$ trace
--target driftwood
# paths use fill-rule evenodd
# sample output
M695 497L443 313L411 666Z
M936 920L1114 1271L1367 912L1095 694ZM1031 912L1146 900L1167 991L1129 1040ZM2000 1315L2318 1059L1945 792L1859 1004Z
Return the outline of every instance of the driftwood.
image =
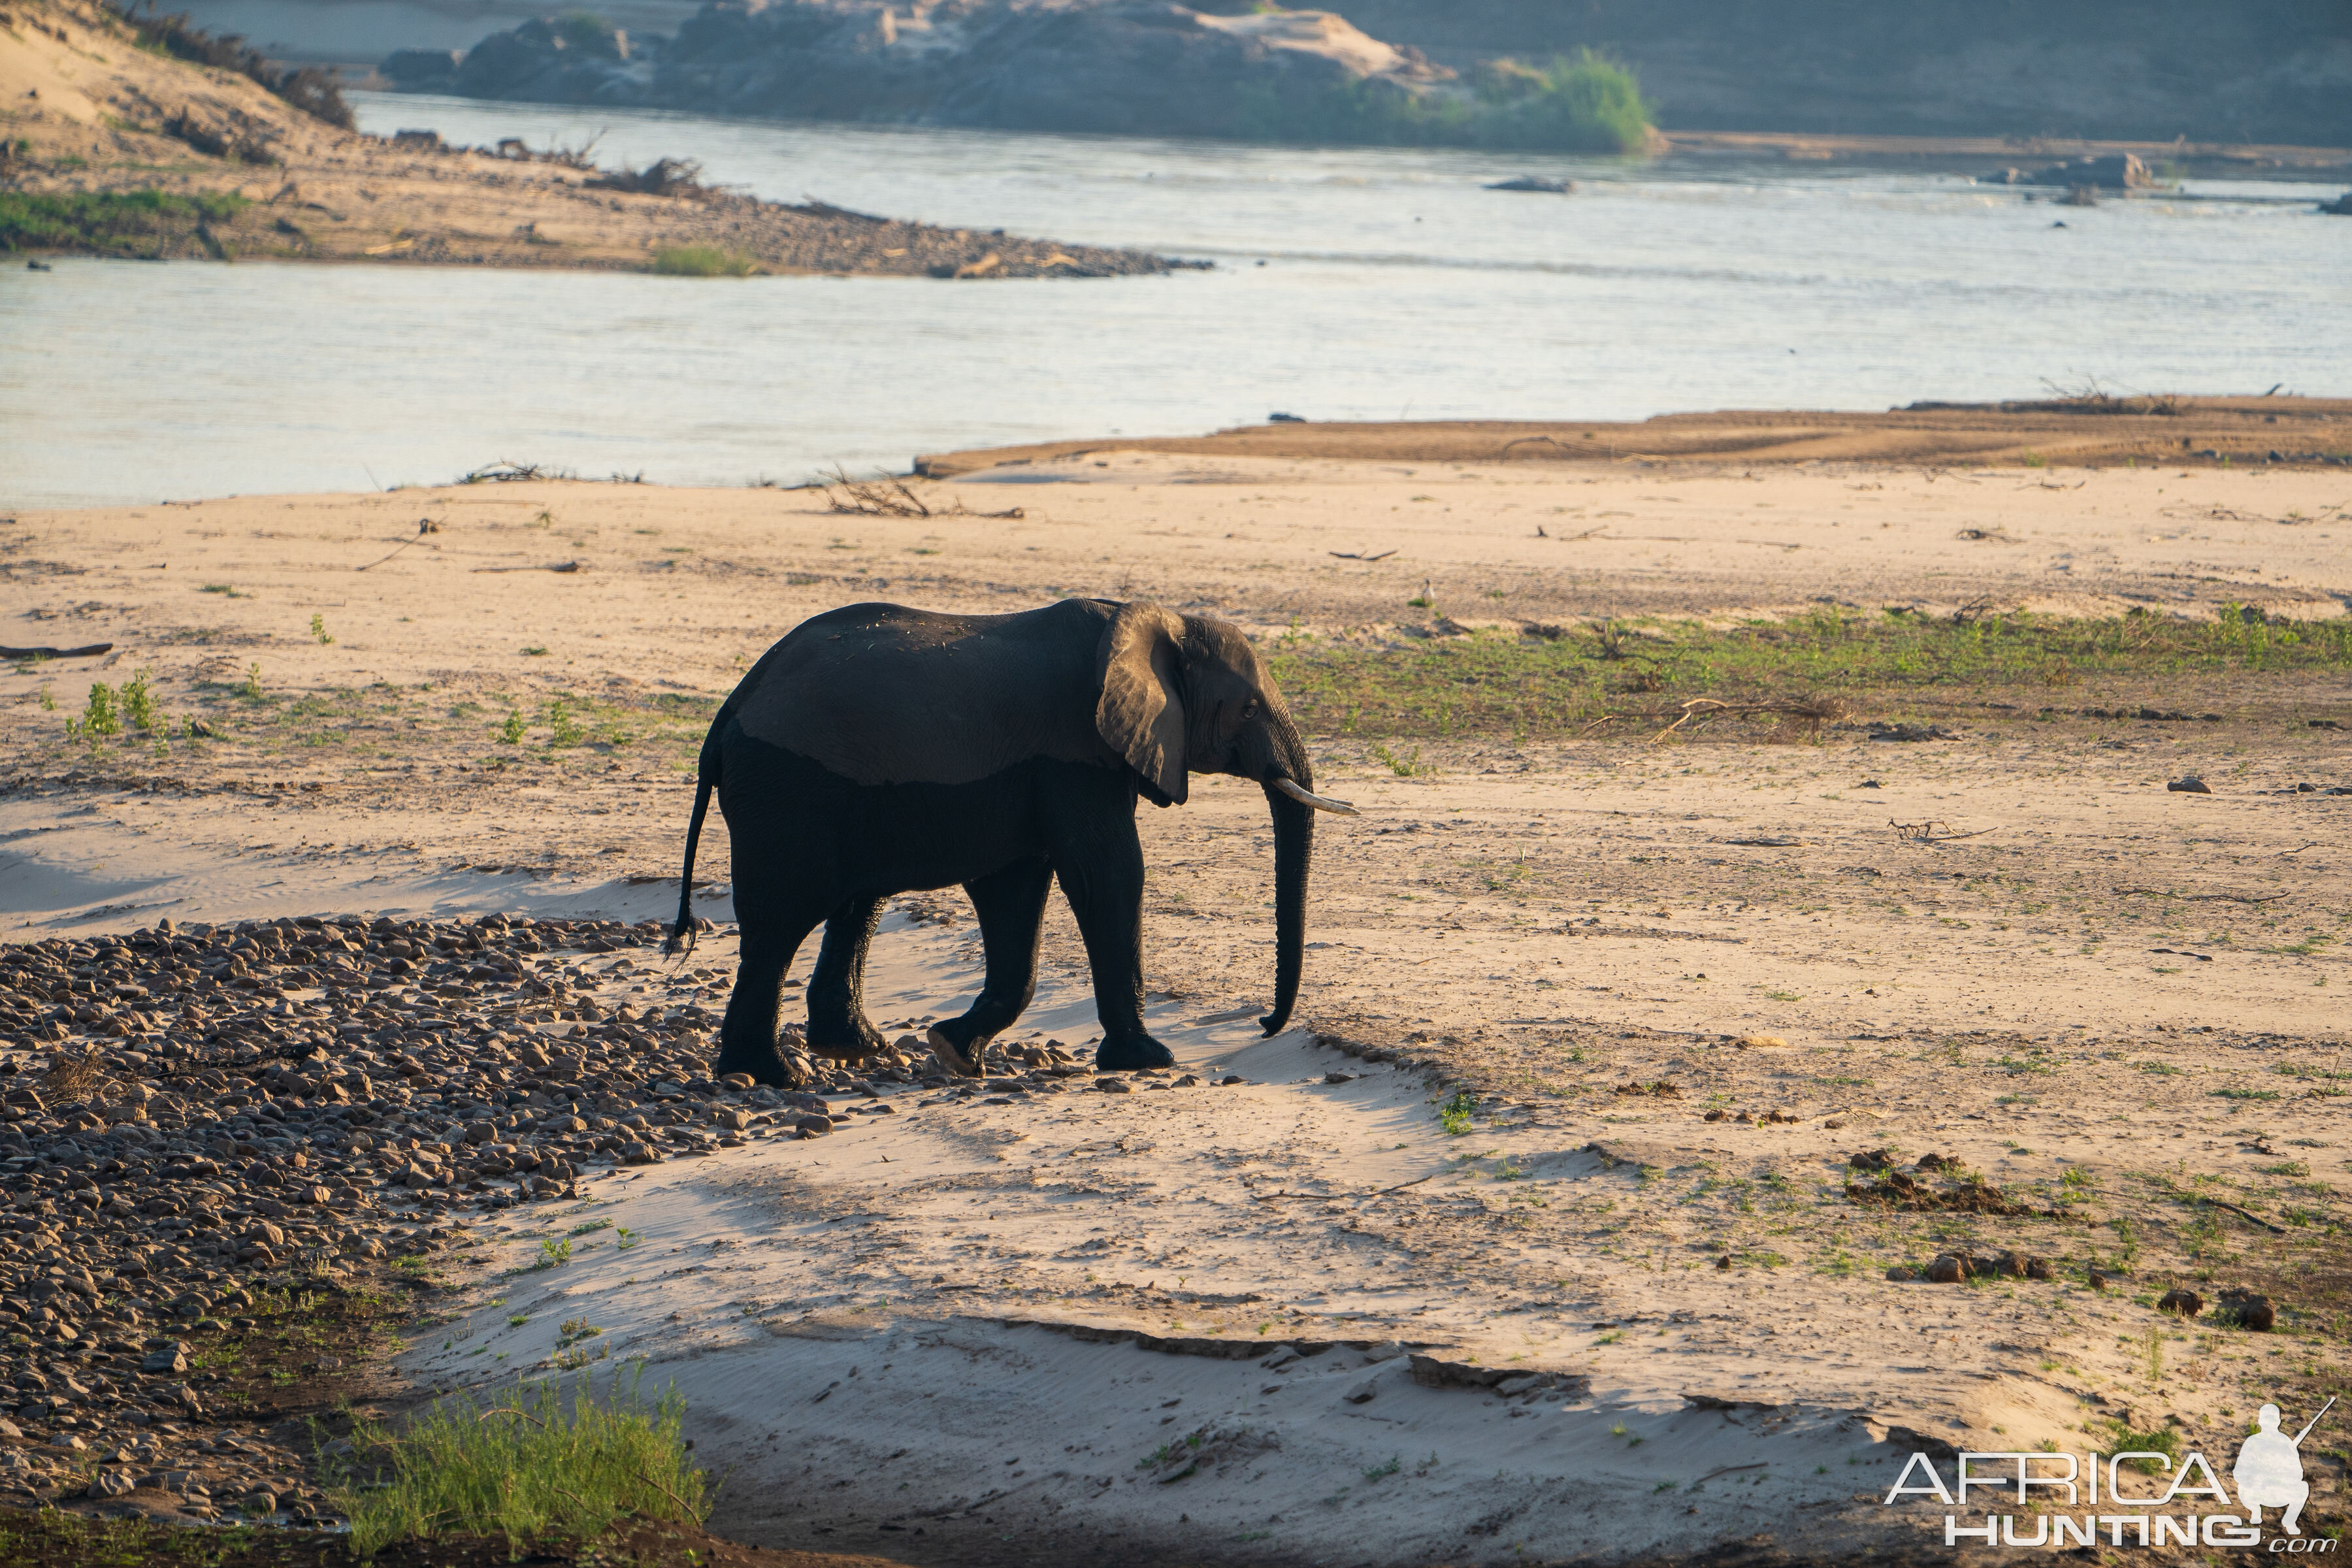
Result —
M936 511L901 480L892 476L877 474L871 481L852 480L837 464L829 480L822 482L831 511L851 515L920 518L956 516L1021 520L1025 514L1022 508L1015 507L991 512L971 512L959 498L950 506ZM835 494L836 486L844 494Z
M44 659L85 658L100 656L111 651L115 645L110 642L67 648L49 647L0 647L0 659Z
M568 478L568 473L560 473L543 465L536 464L519 464L509 460L502 459L472 471L462 477L457 482L461 484L502 483Z

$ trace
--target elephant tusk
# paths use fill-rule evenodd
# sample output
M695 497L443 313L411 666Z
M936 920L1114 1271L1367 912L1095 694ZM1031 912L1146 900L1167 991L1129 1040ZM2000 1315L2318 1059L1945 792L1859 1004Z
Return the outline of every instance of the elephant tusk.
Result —
M1277 777L1270 781L1272 787L1297 801L1319 810L1351 816L1360 815L1358 809L1349 803L1316 795L1307 791L1287 778Z

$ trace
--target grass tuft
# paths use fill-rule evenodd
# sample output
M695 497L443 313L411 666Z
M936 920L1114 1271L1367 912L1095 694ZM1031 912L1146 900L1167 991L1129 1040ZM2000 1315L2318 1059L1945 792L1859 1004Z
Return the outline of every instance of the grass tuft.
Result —
M757 262L748 255L710 245L665 247L656 253L652 269L656 275L705 278L753 276L759 269Z
M516 1388L507 1399L485 1407L462 1395L441 1402L398 1431L366 1423L353 1432L354 1459L386 1471L371 1486L346 1473L332 1490L333 1502L351 1520L351 1549L363 1559L408 1538L499 1533L515 1548L545 1536L591 1538L625 1516L699 1525L710 1510L707 1478L690 1464L680 1434L683 1401L673 1390L649 1405L638 1397L634 1380L625 1394L617 1372L601 1404L584 1377L573 1387L568 1405L554 1381Z
M2005 695L2025 715L2043 710L2051 670L2063 662L2070 678L2113 685L2352 671L2352 621L2276 624L2228 616L2204 623L2135 615L2096 621L1995 612L1963 620L1910 615L1867 616L1824 611L1787 620L1717 627L1684 620L1639 629L1639 654L1630 652L1636 628L1607 622L1589 638L1496 631L1404 644L1297 643L1270 648L1267 662L1300 729L1318 737L1360 734L1387 738L1553 735L1580 732L1609 712L1659 710L1695 697L1738 701L1808 690L1808 710L1834 715L1823 703L1865 700L1900 710L1907 700L1946 705ZM1623 679L1630 665L1639 665L1638 680Z

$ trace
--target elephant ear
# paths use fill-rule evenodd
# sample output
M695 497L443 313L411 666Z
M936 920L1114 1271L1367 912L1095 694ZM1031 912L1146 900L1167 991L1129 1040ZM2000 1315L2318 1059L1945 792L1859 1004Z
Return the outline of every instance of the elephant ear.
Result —
M1182 622L1158 604L1136 602L1120 605L1102 637L1097 654L1101 692L1095 720L1101 739L1173 803L1186 800L1185 719L1179 678Z

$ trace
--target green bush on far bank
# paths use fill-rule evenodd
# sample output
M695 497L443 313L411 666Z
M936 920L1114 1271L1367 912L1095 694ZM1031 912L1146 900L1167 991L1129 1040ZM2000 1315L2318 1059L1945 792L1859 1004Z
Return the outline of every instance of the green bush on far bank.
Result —
M1479 146L1630 153L1643 150L1650 141L1654 106L1643 99L1633 72L1587 47L1572 58L1555 58L1545 68L1533 68L1507 58L1487 62L1479 74L1478 92L1486 111L1477 122Z
M36 250L83 251L109 255L152 253L158 238L188 231L201 222L227 220L249 204L244 197L222 194L176 195L151 189L120 193L41 194L0 191L0 251Z
M1542 151L1628 153L1643 151L1650 142L1654 106L1643 99L1633 72L1590 49L1538 67L1507 58L1485 62L1475 74L1473 93L1413 89L1378 78L1332 87L1316 95L1285 97L1265 89L1245 100L1241 119L1243 134L1253 140L1392 145L1487 147Z
M741 253L709 245L667 247L656 253L652 269L657 275L706 278L751 276L759 269L753 258Z

